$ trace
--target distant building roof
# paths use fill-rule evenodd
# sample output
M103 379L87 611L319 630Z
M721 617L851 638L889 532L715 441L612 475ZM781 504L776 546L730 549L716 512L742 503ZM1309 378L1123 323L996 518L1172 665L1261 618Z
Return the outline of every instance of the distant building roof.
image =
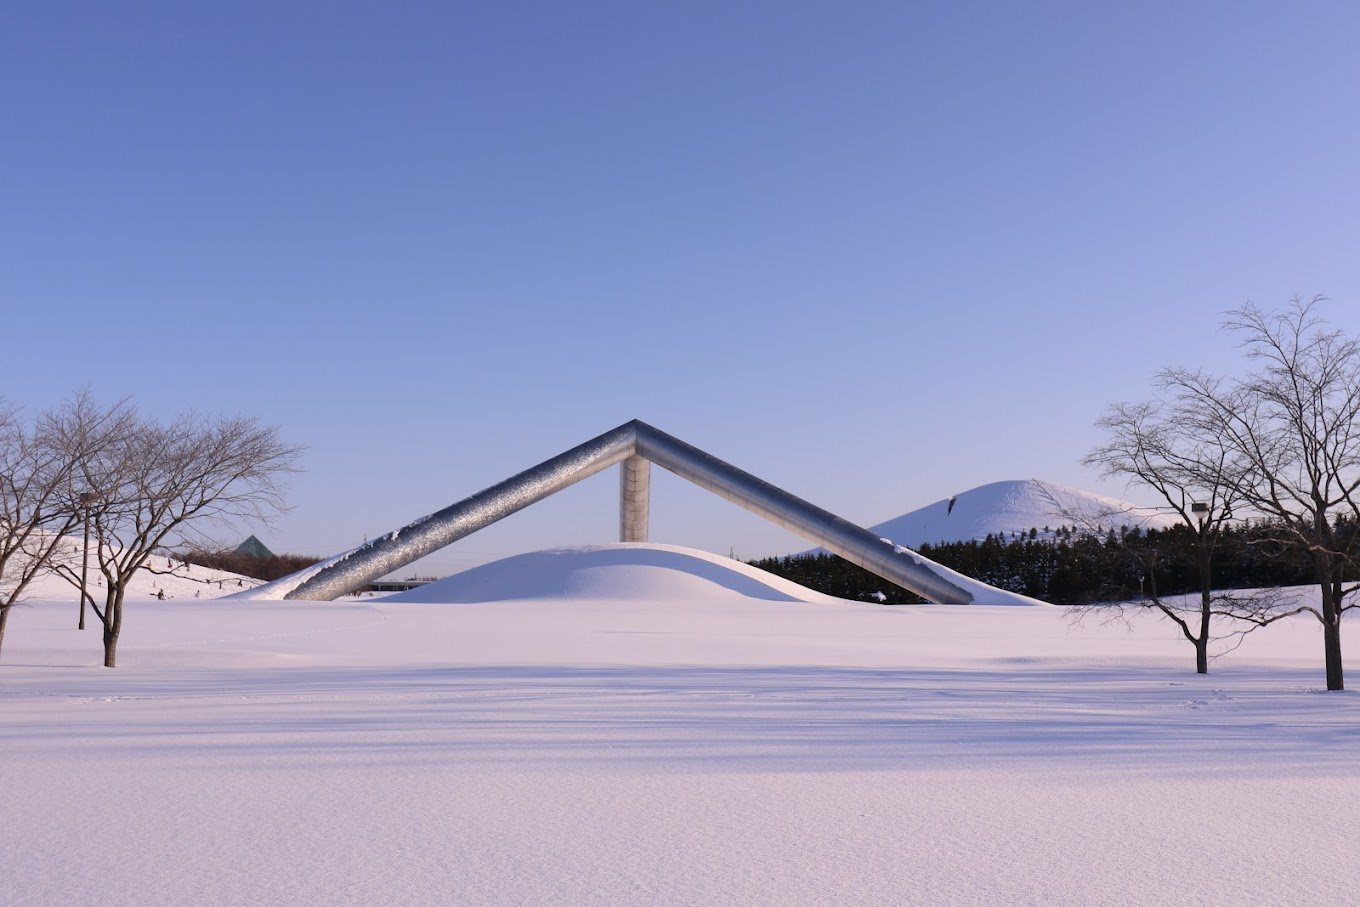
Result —
M274 553L263 544L257 537L252 534L234 550L234 553L241 554L250 557L262 559L266 559L274 557Z

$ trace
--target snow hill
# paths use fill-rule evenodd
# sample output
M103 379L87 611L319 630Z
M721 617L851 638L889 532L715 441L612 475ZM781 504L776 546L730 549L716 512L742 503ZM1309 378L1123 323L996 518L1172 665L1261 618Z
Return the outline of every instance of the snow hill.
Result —
M621 543L612 545L557 548L512 556L470 569L413 590L384 598L383 602L450 603L554 599L656 601L692 601L754 599L790 602L835 602L833 598L741 562L699 550L679 546L647 543Z
M517 555L477 567L413 590L384 598L384 602L421 603L465 603L520 600L682 602L757 600L816 603L843 602L747 564L701 550L679 546L647 543L620 543L601 546L564 547ZM1043 602L990 586L904 551L972 595L975 605L1046 606ZM249 590L233 597L250 600L256 596Z
M1042 535L1045 527L1050 529L1049 536L1060 526L1083 522L1093 526L1136 526L1142 528L1165 528L1177 522L1174 517L1155 510L1059 484L1036 479L995 482L977 487L873 526L871 530L903 546L916 548L923 544L954 541L981 540L990 535L1027 533L1033 527Z
M162 591L167 599L217 598L259 585L261 580L224 571L190 564L157 554L151 558L149 564L134 575L127 592L129 598L152 598ZM55 574L48 574L37 578L27 589L25 598L78 601L78 591L68 581ZM60 543L55 559L79 574L82 552L81 538L67 537ZM89 572L90 589L97 601L102 601L104 586L95 561L92 544Z

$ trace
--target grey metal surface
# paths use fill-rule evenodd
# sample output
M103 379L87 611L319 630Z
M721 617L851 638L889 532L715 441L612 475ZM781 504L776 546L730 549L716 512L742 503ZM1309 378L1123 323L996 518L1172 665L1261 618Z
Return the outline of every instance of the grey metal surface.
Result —
M650 462L635 454L628 457L620 466L620 542L648 542L649 525Z
M452 505L325 562L270 584L290 599L329 600L344 595L612 465L621 464L620 538L624 541L645 541L648 536L650 461L805 538L890 581L940 604L971 604L972 595L930 568L931 562L896 546L853 524L636 419Z
M344 595L579 481L625 460L635 450L635 433L630 422L426 517L372 540L316 571L284 596L289 599L328 600Z
M636 422L638 454L705 489L771 521L869 571L934 602L946 604L972 604L972 595L927 567L922 558L902 552L873 533L766 482L649 425Z

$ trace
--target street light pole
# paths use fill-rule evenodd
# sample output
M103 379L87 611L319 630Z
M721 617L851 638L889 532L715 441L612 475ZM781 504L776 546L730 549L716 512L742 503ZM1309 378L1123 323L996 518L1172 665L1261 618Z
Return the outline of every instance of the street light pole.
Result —
M84 492L79 495L79 500L82 507L84 530L83 535L82 564L80 590L80 607L78 629L84 630L86 626L86 609L88 569L89 519L89 508L96 498L94 492Z

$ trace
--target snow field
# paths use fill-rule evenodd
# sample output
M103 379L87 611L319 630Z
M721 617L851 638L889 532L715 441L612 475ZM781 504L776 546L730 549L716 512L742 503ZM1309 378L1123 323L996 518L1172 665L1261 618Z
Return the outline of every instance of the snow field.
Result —
M100 669L97 634L73 630L70 602L38 603L15 613L0 670L0 763L11 782L0 790L0 903L445 904L1136 904L1347 903L1360 885L1353 817L1360 806L1360 704L1351 693L1322 694L1316 627L1298 621L1254 635L1203 679L1190 672L1190 649L1159 621L1073 626L1062 608L888 607L856 603L782 601L716 594L696 600L584 600L555 596L484 603L141 601L131 603L118 670Z

